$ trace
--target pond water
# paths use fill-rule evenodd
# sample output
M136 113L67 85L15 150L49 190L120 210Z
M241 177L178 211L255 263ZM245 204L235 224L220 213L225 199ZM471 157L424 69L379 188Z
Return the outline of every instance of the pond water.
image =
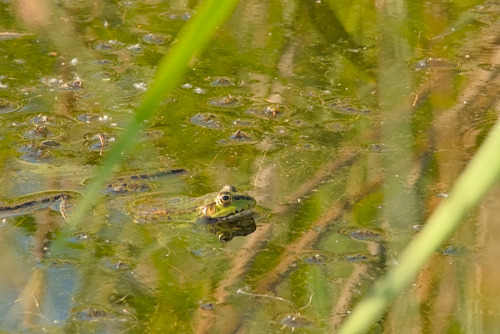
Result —
M104 192L80 227L62 234L66 221L58 210L61 203L41 203L12 214L3 214L0 226L0 327L7 332L126 332L266 333L335 331L356 304L388 267L395 266L400 251L419 230L471 158L497 119L500 82L500 3L493 1L399 1L392 5L381 1L270 1L242 0L205 50L192 59L180 85L166 97L156 115L147 121L133 149L125 153L115 176L126 189L117 193ZM24 0L0 2L0 118L1 204L19 203L53 194L82 192L150 86L159 59L169 52L181 27L196 14L197 1L93 1L67 0L40 2L37 9ZM497 188L423 270L410 288L373 327L373 332L396 331L404 325L408 332L429 333L496 332L499 319L498 228L494 221L499 208ZM148 196L174 201L218 191L228 183L257 200L253 218L237 227L160 219L137 224L129 204ZM137 187L130 175L182 169L186 171L148 178Z

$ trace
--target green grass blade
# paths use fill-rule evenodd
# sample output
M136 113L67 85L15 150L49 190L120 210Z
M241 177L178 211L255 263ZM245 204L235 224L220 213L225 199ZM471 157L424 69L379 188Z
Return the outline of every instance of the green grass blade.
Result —
M135 142L143 122L154 114L158 106L166 94L174 89L178 83L191 58L206 45L215 31L228 17L238 2L237 0L207 0L202 2L193 18L188 21L177 37L177 41L163 58L159 64L154 82L146 93L142 102L135 114L105 158L94 180L88 187L82 199L77 205L71 220L72 224L76 225L80 223L84 214L96 199L98 192L109 177L114 166L120 162L122 153L127 151Z
M444 241L448 239L459 225L461 221L470 210L476 207L498 180L500 175L500 121L495 126L469 165L459 177L452 188L450 196L443 201L433 213L422 230L402 253L397 266L389 270L387 274L376 283L371 293L356 306L341 328L339 333L363 333L367 331L373 322L377 320L386 309L389 303L397 297L414 280L420 269Z

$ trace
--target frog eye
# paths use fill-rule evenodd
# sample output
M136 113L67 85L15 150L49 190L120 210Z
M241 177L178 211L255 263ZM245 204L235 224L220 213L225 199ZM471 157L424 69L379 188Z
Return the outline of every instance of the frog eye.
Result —
M225 207L231 204L232 200L232 194L229 192L222 192L220 193L219 193L217 198L217 202Z

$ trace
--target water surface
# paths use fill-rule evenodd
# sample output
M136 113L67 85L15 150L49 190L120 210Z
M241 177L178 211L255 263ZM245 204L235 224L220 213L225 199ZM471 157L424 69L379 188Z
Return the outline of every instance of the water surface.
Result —
M196 332L200 333L269 332L311 332L335 330L386 268L397 265L398 254L420 228L478 148L497 118L499 84L499 3L482 1L401 2L393 8L380 3L288 0L280 2L243 0L203 53L193 59L180 86L165 98L157 115L148 121L133 149L125 154L116 176L184 167L188 173L151 180L149 192L162 196L200 196L231 184L257 198L256 231L246 236L236 236L225 243L203 225L162 222L137 225L123 207L140 194L104 195L88 215L85 224L68 236L59 234L66 222L58 212L49 208L2 219L0 226L1 249L0 324L5 331L138 332ZM74 0L47 4L47 15L23 24L23 14L8 2L0 4L0 114L1 201L7 203L33 193L58 190L81 191L129 119L152 80L158 62L169 50L180 28L196 13L196 1L105 1L89 2ZM413 332L495 332L498 319L497 229L493 218L499 205L494 192L421 272L417 280L374 328L375 333L409 327Z

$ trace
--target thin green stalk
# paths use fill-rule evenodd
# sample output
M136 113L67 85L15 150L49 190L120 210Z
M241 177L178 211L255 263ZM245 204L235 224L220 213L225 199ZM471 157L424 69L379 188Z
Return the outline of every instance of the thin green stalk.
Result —
M137 109L135 115L123 131L119 138L106 156L92 183L88 187L81 200L77 204L71 218L71 224L76 225L80 224L82 218L91 205L95 201L99 191L112 172L113 167L120 162L122 154L131 148L134 144L144 121L151 117L166 94L172 91L179 82L188 63L195 53L200 52L210 39L218 26L222 25L237 4L238 0L204 0L201 4L192 19L188 21L177 37L177 41L163 58L158 67L154 82L146 93L141 104Z
M357 305L340 329L339 333L349 334L366 332L374 322L383 314L390 302L394 300L415 278L421 268L425 263L440 246L445 241L449 238L459 225L461 221L471 209L475 208L496 183L500 177L500 124L499 120L475 156L453 186L449 197L444 200L433 213L422 230L402 253L398 261L398 265L389 270L387 274L376 283L371 293Z

